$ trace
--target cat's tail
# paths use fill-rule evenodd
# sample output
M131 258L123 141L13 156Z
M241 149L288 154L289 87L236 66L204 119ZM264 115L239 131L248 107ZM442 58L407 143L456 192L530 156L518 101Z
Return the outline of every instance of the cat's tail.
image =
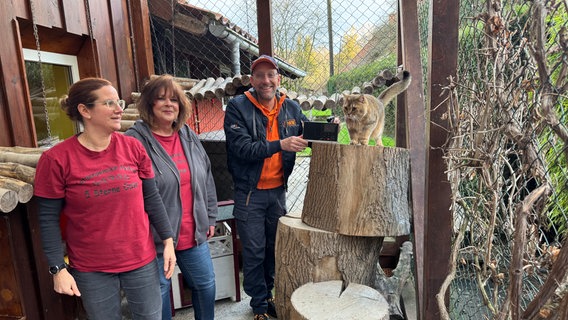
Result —
M411 82L412 78L409 71L404 70L402 75L402 79L398 82L394 83L383 91L378 97L378 98L383 104L385 106L393 99L399 94L406 90L409 86Z

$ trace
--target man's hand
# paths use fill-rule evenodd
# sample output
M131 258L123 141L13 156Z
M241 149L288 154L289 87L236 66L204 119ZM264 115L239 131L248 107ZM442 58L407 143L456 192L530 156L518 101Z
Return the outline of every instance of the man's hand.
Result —
M174 272L174 270L176 262L175 250L173 244L173 238L169 238L163 241L164 247L163 257L164 259L164 266L163 266L166 279L170 279Z
M301 136L293 136L280 140L281 149L285 151L294 152L300 152L304 150L308 145L308 141L302 138L304 137Z
M67 269L61 269L57 274L53 275L54 286L54 290L58 293L73 296L82 296L78 288L74 278L68 271Z

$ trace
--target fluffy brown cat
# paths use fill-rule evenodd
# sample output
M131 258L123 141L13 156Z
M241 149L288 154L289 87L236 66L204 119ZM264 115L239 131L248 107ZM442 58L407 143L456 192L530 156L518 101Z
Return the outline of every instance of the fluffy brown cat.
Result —
M382 92L378 98L368 94L343 94L343 110L346 123L352 144L359 145L367 145L370 138L374 139L377 146L383 146L382 141L382 135L384 127L385 115L385 106L395 97L407 89L411 81L411 76L409 72L405 70L400 81L394 83Z

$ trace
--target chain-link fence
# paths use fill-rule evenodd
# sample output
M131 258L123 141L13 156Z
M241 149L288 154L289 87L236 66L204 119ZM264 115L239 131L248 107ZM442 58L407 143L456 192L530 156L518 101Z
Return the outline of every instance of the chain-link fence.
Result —
M449 311L452 319L496 318L500 311L515 314L538 306L539 311L554 310L557 301L553 299L539 306L532 302L545 284L560 249L568 224L567 210L568 204L566 161L566 119L568 111L566 96L567 51L568 45L566 3L561 1L494 1L470 0L460 2L458 78L445 89L451 102L446 115L450 131L445 153L453 195L455 258L450 261L455 276L450 287ZM397 74L397 1L310 1L288 0L272 2L274 49L283 73L282 90L301 104L308 117L319 121L331 115L343 117L338 95L346 91L368 90L376 95L385 87L372 81L382 70ZM230 176L226 173L222 130L223 111L228 99L249 89L250 63L258 56L257 37L256 1L223 1L201 0L182 4L174 0L149 0L153 52L157 74L168 73L188 82L187 92L196 105L192 125L203 139L219 172L216 181L222 201L232 196ZM299 158L288 195L290 211L300 210L309 168L309 152ZM418 1L418 10L424 75L427 75L429 1ZM388 138L394 136L394 107L388 109L384 145L394 145ZM342 123L339 142L348 143L348 136ZM564 293L556 289L555 298L562 297Z
M373 87L372 82L382 70L396 80L397 66L397 2L393 0L385 1L310 1L289 0L272 2L274 52L280 63L279 67L283 75L281 89L291 98L299 102L308 118L317 121L324 121L333 114L343 120L340 102L342 92L369 92L377 96L393 79L378 79ZM195 116L192 120L192 125L212 150L224 150L222 128L224 107L230 98L249 89L250 64L258 55L258 40L256 0L222 1L202 0L185 2L174 0L149 0L152 42L156 74L167 73L182 79L194 79L187 87L187 93L194 100ZM291 181L287 198L290 211L301 210L309 167L309 149L300 155ZM385 145L393 145L395 108L391 105L387 110L387 118L384 137ZM226 189L231 186L230 175L221 169L216 178L218 188ZM220 169L226 166L226 158L220 151L219 156L213 156L214 165ZM342 123L339 142L349 144L349 135ZM231 198L233 192L229 190L218 190L223 197Z
M539 319L561 319L559 302L565 296L565 273L555 274L556 281L547 282L566 236L568 199L566 157L568 102L566 98L568 58L568 19L566 1L492 1L470 0L460 2L459 53L457 79L446 89L450 102L444 121L448 121L450 137L445 152L453 195L454 233L454 255L450 262L455 275L451 285L449 313L452 319L519 319L531 319L538 314Z

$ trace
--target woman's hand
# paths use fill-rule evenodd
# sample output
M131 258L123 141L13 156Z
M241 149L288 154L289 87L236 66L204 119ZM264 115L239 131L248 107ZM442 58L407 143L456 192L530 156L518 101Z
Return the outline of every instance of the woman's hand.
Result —
M61 269L57 274L53 275L54 286L54 290L58 293L73 296L82 296L78 288L74 278L68 271L67 269Z
M163 266L166 279L170 279L174 272L176 261L175 250L173 244L173 238L169 238L163 241L164 247L163 257L164 259L164 266Z
M215 232L215 226L209 226L209 231L207 233L207 240L211 239L214 236Z

